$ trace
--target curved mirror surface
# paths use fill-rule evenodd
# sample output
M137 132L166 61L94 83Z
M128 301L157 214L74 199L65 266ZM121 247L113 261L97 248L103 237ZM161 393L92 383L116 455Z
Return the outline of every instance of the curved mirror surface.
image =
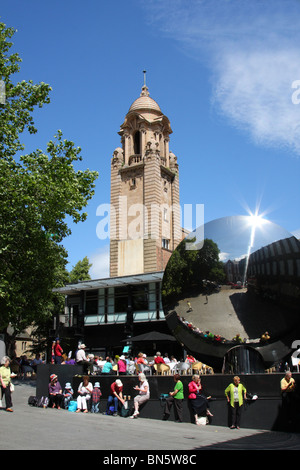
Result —
M167 320L176 314L180 321L197 334L213 343L242 343L263 344L278 340L299 324L300 314L300 242L283 228L263 218L246 216L231 216L209 222L188 235L174 251L165 270L162 285L162 300Z

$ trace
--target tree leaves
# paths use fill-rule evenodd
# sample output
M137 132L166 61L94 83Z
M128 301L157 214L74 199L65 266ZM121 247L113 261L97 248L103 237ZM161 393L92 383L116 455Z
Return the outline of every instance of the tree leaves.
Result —
M209 239L205 239L202 248L198 250L190 250L186 249L186 243L192 242L193 240L184 239L178 246L172 255L165 269L162 286L162 296L167 303L172 301L183 293L187 293L196 286L202 286L203 280L207 280L217 282L223 282L225 277L223 263L219 261L219 249L216 243Z
M86 280L90 280L89 269L91 268L92 264L89 263L89 259L85 256L83 259L78 261L69 274L69 283L75 283Z

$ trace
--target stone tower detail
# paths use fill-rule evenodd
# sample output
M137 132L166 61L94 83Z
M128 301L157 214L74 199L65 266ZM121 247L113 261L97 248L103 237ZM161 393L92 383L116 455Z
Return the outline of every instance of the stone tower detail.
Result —
M172 252L182 239L182 233L180 225L179 180L177 158L169 149L169 142L172 131L169 120L162 112L158 104L149 95L148 89L145 82L140 95L131 105L123 123L120 127L121 146L114 150L111 162L111 203L110 226L110 277L145 273L164 270Z

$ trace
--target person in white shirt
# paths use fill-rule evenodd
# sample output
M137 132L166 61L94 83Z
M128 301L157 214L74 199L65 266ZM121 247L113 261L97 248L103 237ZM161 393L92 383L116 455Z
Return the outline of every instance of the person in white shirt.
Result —
M170 362L170 360L168 356L168 353L165 353L164 358L163 357L165 364L169 364Z
M76 363L79 365L83 365L86 372L87 371L92 372L93 365L92 362L90 362L86 356L85 352L85 348L86 348L85 344L81 344L78 349L76 353Z
M91 396L93 389L93 385L89 382L89 378L88 376L84 376L83 378L83 382L81 382L78 388L77 407L76 413L77 411L77 413L83 410L84 414L88 412L87 406L87 402L91 397Z
M139 386L135 386L134 389L140 393L134 398L134 406L135 410L131 418L136 418L139 414L139 406L149 400L150 396L150 391L149 384L144 373L140 373L138 376L139 382Z

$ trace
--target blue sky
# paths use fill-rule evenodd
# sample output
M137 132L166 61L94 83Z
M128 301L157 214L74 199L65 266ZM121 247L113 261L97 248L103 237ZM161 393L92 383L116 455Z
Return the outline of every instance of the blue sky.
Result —
M237 0L159 0L70 1L12 0L1 4L1 21L18 30L13 39L14 47L23 60L18 79L48 82L52 87L51 104L35 112L35 119L39 132L34 136L22 135L27 153L36 148L46 149L46 144L60 128L65 138L72 140L82 148L83 161L80 167L99 171L95 195L87 207L88 217L86 222L72 227L72 235L63 242L69 254L69 269L87 255L93 264L91 274L94 279L108 275L108 240L99 240L96 231L98 222L97 207L110 201L110 162L114 149L120 145L119 129L132 102L139 96L143 82L143 70L147 69L147 83L150 93L170 120L172 129L170 148L178 158L180 181L180 204L204 204L204 222L222 217L247 214L248 209L254 212L257 206L267 219L294 233L300 229L299 203L300 199L300 104L291 98L298 98L297 89L300 85L300 5L299 1Z

